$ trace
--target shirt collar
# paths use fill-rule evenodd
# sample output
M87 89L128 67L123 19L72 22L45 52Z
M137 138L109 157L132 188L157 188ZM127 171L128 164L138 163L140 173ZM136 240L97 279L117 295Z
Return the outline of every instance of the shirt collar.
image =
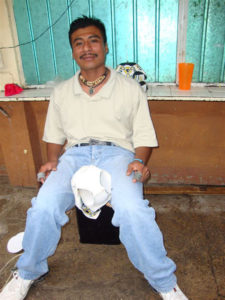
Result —
M79 78L78 78L80 71L77 71L73 79L74 93L74 95L85 95L92 100L96 100L100 98L110 98L113 90L116 75L116 71L113 69L109 67L107 67L110 71L110 77L107 82L100 90L98 93L92 96L87 95L83 90L79 82Z

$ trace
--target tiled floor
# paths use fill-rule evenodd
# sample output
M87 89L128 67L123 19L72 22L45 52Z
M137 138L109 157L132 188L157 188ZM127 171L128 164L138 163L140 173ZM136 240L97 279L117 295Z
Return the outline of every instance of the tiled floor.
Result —
M225 195L152 195L148 197L157 212L157 221L164 234L165 245L169 255L177 264L177 274L179 284L191 300L225 300L225 221L224 217L225 207ZM155 300L161 298L153 292L141 273L134 268L129 261L125 250L122 245L109 246L105 245L92 245L79 243L79 237L76 219L75 210L70 210L70 222L62 229L62 236L56 252L49 260L50 272L44 281L31 288L27 300L122 300ZM35 189L13 187L8 184L7 178L0 176L0 269L14 256L6 251L6 245L9 238L24 229L26 216L26 212L30 205L30 199L37 193ZM6 269L0 276L0 288L4 283L15 261L10 263Z

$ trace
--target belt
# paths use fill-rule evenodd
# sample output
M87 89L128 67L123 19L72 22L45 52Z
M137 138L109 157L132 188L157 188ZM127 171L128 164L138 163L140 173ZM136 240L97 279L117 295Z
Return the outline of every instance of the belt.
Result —
M83 143L75 144L74 147L90 146L95 145L101 145L112 146L116 146L114 143L106 141L102 141L94 140L91 139L88 143Z

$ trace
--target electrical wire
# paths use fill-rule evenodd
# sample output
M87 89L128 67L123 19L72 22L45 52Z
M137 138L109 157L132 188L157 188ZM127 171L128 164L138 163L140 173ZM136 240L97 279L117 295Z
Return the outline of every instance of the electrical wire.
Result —
M11 261L15 260L16 258L22 255L22 253L19 254L11 258L0 270L0 276L2 274L4 269L11 263Z
M59 21L63 16L69 9L72 5L75 0L72 0L68 6L67 4L67 7L62 13L56 20L54 23L53 23L43 31L43 32L33 39L27 42L17 44L17 45L6 47L0 47L0 50L7 49L11 49L26 45L27 45L36 41L44 35L49 29L54 27Z

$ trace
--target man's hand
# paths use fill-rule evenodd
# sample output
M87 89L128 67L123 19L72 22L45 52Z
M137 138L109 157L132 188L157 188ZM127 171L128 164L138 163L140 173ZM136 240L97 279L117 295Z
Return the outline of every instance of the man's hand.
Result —
M138 181L143 182L144 182L150 178L150 172L147 166L143 165L141 162L137 161L132 161L128 166L127 172L126 175L129 176L133 173L131 172L139 172L141 174L141 178L139 179L132 178L134 179L132 180L134 183Z
M56 171L58 163L58 160L63 150L63 145L59 144L49 143L47 143L47 156L48 162L41 166L41 167L37 175L37 180L43 184L44 182L51 172L52 171Z
M38 178L38 181L42 183L42 185L51 172L52 171L56 171L57 169L57 167L58 161L50 161L41 166L41 168L39 170L38 174L43 173L44 176L40 178Z

